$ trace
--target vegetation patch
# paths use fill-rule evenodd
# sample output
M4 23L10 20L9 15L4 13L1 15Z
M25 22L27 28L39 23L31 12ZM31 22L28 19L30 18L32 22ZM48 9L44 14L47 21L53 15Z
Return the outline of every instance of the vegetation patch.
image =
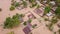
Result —
M0 9L0 13L2 11L1 7Z
M8 33L6 34L14 34L14 32L12 31Z
M21 16L18 14L14 15L11 19L11 17L7 17L4 23L4 28L11 28L16 27L21 23L19 19L20 19Z
M60 7L58 7L55 11L56 16L60 19Z
M44 10L44 15L45 15L50 12L51 9L50 6L46 6Z
M10 11L16 10L14 9L16 8L12 5L11 4Z

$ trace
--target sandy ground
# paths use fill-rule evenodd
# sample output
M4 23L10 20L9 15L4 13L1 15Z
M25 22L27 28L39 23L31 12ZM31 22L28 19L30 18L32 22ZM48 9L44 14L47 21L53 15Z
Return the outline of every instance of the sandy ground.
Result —
M43 19L39 17L41 16L39 16L33 12L33 7L32 9L28 8L20 10L17 10L17 9L13 11L10 11L9 9L11 2L11 0L0 0L0 8L2 8L2 12L0 12L0 24L3 24L5 19L7 19L5 18L10 16L11 17L17 13L22 14L24 14L28 12L28 11L32 11L30 12L33 13L36 18L39 19L43 20ZM52 32L48 30L43 21L40 25L42 25L40 27L33 30L32 31L33 34L54 34ZM15 33L16 34L24 34L23 29L23 27L21 26L17 27L19 28L9 29L3 29L1 25L0 27L0 34L6 34L7 32L14 31ZM26 16L24 20L28 19L27 18L27 16ZM34 20L33 24L34 22L38 24L40 23L37 23L38 21L35 22ZM9 16L9 14L10 14L10 15Z

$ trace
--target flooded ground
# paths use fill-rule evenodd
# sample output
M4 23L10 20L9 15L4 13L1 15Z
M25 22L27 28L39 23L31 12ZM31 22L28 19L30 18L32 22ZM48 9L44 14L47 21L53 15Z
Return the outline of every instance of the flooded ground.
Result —
M17 13L21 14L25 14L29 12L29 10L32 14L33 13L33 15L37 18L43 19L41 18L39 18L41 17L32 11L35 10L30 8L29 7L21 10L15 9L14 11L10 11L9 8L11 4L11 0L0 0L0 8L2 8L2 11L0 13L0 25L3 24L7 16L8 18L10 16L11 17ZM44 22L42 22L42 24L41 22L39 27L33 30L32 31L33 34L54 34L49 30L48 30L46 26L45 27ZM16 34L24 34L23 30L23 26L22 28L23 25L18 27L17 28L11 29L3 29L3 26L0 26L0 34L5 34L11 31L14 31L15 33ZM27 19L27 15L24 19L25 21ZM40 23L38 23L37 22L39 21L36 21L37 25L38 24ZM33 24L35 21L33 22L31 23Z

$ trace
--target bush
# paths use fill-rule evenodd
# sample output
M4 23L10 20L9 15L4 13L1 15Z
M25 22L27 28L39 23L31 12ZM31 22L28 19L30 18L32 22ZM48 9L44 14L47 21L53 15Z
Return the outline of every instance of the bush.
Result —
M12 5L11 4L10 11L16 10L14 9L16 8Z

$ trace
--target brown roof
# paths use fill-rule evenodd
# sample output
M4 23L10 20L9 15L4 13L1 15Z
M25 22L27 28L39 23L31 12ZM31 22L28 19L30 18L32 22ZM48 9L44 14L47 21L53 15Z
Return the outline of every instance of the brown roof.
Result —
M25 27L23 30L25 34L29 34L29 32L31 32L30 28L29 27Z

